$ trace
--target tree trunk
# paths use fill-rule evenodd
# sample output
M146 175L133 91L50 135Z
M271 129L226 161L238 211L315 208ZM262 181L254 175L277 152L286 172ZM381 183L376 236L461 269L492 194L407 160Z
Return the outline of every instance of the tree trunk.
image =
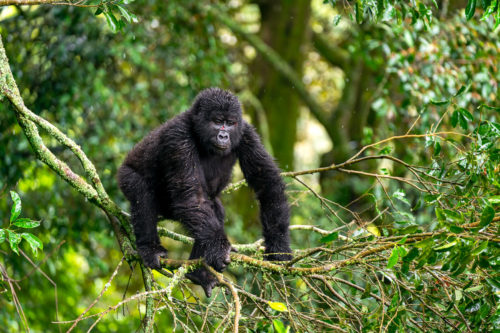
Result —
M255 95L260 101L265 111L270 131L270 141L274 151L274 155L282 169L289 170L293 169L294 149L296 138L296 124L299 113L300 99L294 92L294 88L289 81L285 79L262 57L258 56L252 65L253 81L253 90ZM287 0L266 0L258 2L261 14L261 23L260 36L264 42L272 48L301 76L304 57L303 45L307 45L309 19L310 15L310 1L304 0L291 1Z

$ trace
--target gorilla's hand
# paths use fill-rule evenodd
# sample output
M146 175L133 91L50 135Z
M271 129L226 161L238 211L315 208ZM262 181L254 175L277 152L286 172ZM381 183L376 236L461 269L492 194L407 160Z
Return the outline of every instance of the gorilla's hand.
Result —
M225 236L224 238L212 239L195 240L195 241L191 255L191 259L196 258L203 257L205 261L209 266L213 267L216 271L221 272L229 265L230 259L231 245Z
M292 251L288 244L284 243L286 244L279 244L267 245L266 248L264 255L264 259L267 261L288 261L292 259Z
M210 298L212 293L212 289L219 284L215 276L209 272L206 268L202 267L197 269L190 273L186 274L186 277L190 279L194 283L200 285L204 290L206 297Z
M154 245L152 246L148 246L138 247L137 251L141 257L144 264L146 266L153 269L160 269L161 267L160 258L167 258L167 250L160 245Z

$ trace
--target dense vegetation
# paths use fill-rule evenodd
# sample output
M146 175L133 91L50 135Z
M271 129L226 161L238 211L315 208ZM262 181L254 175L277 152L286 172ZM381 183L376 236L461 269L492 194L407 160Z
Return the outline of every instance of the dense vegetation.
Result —
M500 70L500 1L492 0L402 2L393 0L322 1L238 0L218 5L208 1L143 1L139 2L85 1L63 6L31 4L27 1L1 1L0 16L0 190L0 331L144 331L353 332L438 332L449 331L482 332L500 330L499 292L500 150ZM226 232L240 252L232 255L232 264L220 279L222 285L209 300L183 276L201 262L186 261L192 241L176 222L164 221L159 229L170 255L161 272L146 270L136 258L125 199L118 189L115 174L126 153L152 128L187 108L198 91L211 85L233 90L241 98L247 119L257 127L268 150L273 153L284 172L292 215L293 261L283 266L262 261L258 206L236 167L233 183L225 192Z

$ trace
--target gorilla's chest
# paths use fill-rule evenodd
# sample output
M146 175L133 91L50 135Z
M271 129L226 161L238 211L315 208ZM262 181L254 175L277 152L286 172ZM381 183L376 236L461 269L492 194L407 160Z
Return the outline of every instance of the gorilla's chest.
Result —
M203 173L202 176L204 178L207 192L211 197L217 196L228 183L230 179L232 170L236 160L236 158L233 154L226 156L211 156L201 159L201 164Z

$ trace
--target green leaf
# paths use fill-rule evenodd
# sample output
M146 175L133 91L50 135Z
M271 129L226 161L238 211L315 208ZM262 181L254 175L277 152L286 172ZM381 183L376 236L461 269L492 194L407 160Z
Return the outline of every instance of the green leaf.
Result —
M397 246L395 246L392 251L387 264L387 268L391 268L395 266L398 261L399 257L399 252L400 254L399 247Z
M459 223L464 222L464 219L461 213L460 212L448 209L445 209L442 211L445 216L446 216L447 220L451 221L452 222L457 222Z
M463 113L459 112L458 118L459 124L462 129L467 130L468 126L467 120L464 116Z
M8 240L10 244L11 249L17 254L19 255L18 250L18 244L19 244L21 240L21 236L9 230L6 230L8 235Z
M132 13L129 13L132 21L134 23L138 23L139 21L136 15Z
M484 227L491 223L492 222L495 215L495 211L492 207L488 205L483 210L480 220L480 227Z
M436 141L434 147L434 154L432 155L436 156L440 154L439 153L441 152L441 146L439 142L440 141Z
M411 206L410 202L406 199L406 195L404 191L402 189L398 189L397 191L393 193L392 197L397 199L402 202L411 207Z
M94 14L96 16L97 16L103 13L103 11L101 7L99 7Z
M382 155L387 155L391 153L393 148L392 146L388 146L384 147L384 148L380 150L379 154Z
M442 252L446 251L452 247L454 247L457 243L456 239L455 241L451 242L439 247L433 249L438 252Z
M119 5L117 5L118 8L121 14L129 23L132 22L132 18L129 12L123 7Z
M11 197L14 203L11 209L11 213L10 220L11 223L17 219L21 212L21 201L19 196L16 192L12 191L10 191Z
M273 321L273 325L276 332L277 333L288 333L290 329L290 328L288 325L285 329L285 325L280 320L276 319L274 320Z
M441 194L428 194L424 196L424 201L428 204L434 203L437 200L441 197Z
M470 121L473 121L473 117L471 113L467 110L463 108L460 108L458 109L460 113L464 116L464 118Z
M448 100L439 101L431 100L430 103L437 106L441 106L449 104L450 101Z
M497 111L500 111L500 107L490 106L485 104L481 104L479 108L484 108Z
M495 195L497 196L493 196L489 198L488 199L489 203L494 204L500 204L500 195Z
M270 307L274 310L281 312L285 312L288 311L287 307L284 303L278 302L273 302L269 301L268 303Z
M446 219L446 218L444 214L443 209L439 208L436 207L435 209L435 213L438 220L441 221L445 221Z
M455 299L457 302L461 300L463 296L463 294L461 290L457 289L455 289Z
M0 229L0 243L3 243L4 242L6 238L6 234L4 229Z
M418 249L419 248L414 247L403 257L403 261L407 262L411 262L413 260L417 257L418 257L420 253Z
M29 244L31 248L33 253L36 255L38 250L39 249L43 250L43 244L39 238L30 233L22 233L21 235L23 239L25 239Z
M450 232L454 233L458 233L457 234L462 232L465 230L462 228L454 225L450 225L449 228Z
M401 244L399 245L405 244L408 237L409 236L404 236L402 239L397 242L397 244Z
M412 234L418 231L419 230L419 226L417 225L411 225L404 228L398 229L399 234Z
M454 96L455 97L456 97L462 94L470 89L471 85L470 84L466 86L461 86L461 87Z
M465 13L467 20L470 20L474 15L476 7L476 0L468 0L467 7L466 5Z
M40 221L34 221L28 218L19 218L12 224L14 225L21 228L34 228L39 226L40 225Z
M115 34L118 30L119 24L116 18L112 12L106 11L104 14L106 18L108 25Z
M451 119L451 123L452 127L456 127L456 126L458 122L458 120L459 114L457 110L455 110L452 114Z
M471 253L472 256L475 256L479 254L485 250L488 246L488 241L484 241L480 243Z
M333 24L336 26L338 25L340 21L342 16L340 15L335 15L333 20Z
M472 292L481 290L483 287L483 285L479 285L477 286L471 287L464 290L466 292Z
M320 241L322 243L327 243L332 241L337 240L339 235L338 232L333 232L321 238Z

